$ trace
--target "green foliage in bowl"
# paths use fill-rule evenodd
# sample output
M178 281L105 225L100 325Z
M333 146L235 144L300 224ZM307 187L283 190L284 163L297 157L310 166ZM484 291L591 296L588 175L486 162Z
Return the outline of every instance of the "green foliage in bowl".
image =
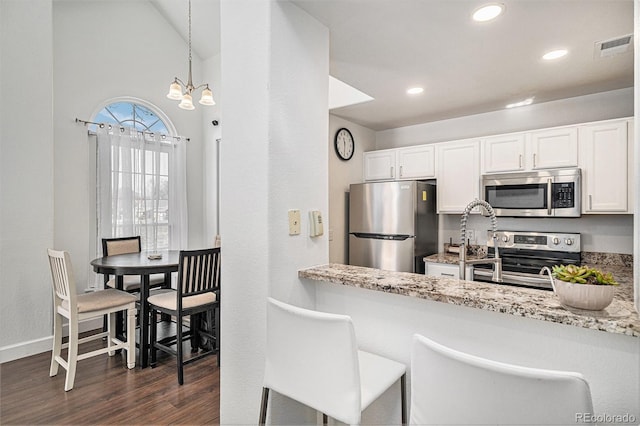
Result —
M618 285L611 273L604 273L597 269L585 266L567 265L555 265L552 269L553 277L559 280L573 283L597 285Z

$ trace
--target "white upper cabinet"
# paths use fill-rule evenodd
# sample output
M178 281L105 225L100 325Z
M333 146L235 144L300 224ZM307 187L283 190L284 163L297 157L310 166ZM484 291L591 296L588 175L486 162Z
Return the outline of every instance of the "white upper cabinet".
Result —
M437 174L437 197L438 213L462 213L467 205L476 198L480 198L480 144L478 139L461 141L441 143L437 144L437 157L438 161Z
M493 173L517 171L523 171L525 168L525 134L514 134L489 137L482 140L482 169L483 173Z
M377 180L391 180L396 178L396 154L397 150L391 149L387 150L384 150L365 152L363 156L364 181Z
M364 160L364 181L387 180L418 179L424 179L435 178L435 150L434 145L422 145L412 147L365 152L363 156Z
M524 171L553 168L578 167L578 136L577 125L530 132L500 135L484 138L482 142L482 173L499 173Z
M577 126L570 126L566 127L531 132L529 135L530 139L531 154L530 158L531 162L527 167L533 170L540 169L555 168L574 167L578 167L578 130Z
M435 152L434 145L422 145L418 146L398 149L397 154L397 159L398 179L418 179L433 178L436 176L435 169Z
M620 213L632 213L630 184L632 176L631 128L632 120L616 120L611 122L589 124L581 126L579 130L580 144L580 166L582 170L582 212L587 214Z

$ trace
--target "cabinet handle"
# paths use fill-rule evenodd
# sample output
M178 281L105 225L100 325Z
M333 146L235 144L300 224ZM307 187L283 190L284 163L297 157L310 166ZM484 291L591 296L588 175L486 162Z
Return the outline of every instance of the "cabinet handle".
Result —
M588 197L589 199L589 210L592 210L592 196L590 193Z
M534 152L533 157L533 168L537 167L536 166L536 155Z
M454 274L450 273L441 273L441 276L445 276L454 277Z
M400 171L399 169L400 175L401 178L403 175L403 166L400 166Z
M522 166L522 154L520 154L519 157L519 167L521 170Z
M547 205L548 213L547 211L548 216L552 216L552 205L553 201L552 192L553 187L552 182L553 182L551 178L550 177L547 181Z
M390 173L391 177L394 177L394 168L392 165L390 168Z

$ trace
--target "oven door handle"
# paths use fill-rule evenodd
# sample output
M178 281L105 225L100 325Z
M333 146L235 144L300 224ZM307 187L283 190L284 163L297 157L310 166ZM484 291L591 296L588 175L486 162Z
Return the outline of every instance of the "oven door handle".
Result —
M548 216L552 216L552 204L553 196L552 192L553 184L552 186L553 181L550 177L547 181L547 210Z

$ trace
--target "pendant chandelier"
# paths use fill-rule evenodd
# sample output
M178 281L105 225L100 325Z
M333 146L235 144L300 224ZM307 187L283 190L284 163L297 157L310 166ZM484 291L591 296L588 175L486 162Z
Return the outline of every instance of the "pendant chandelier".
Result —
M196 108L193 104L192 94L194 91L204 87L199 102L200 104L210 106L215 105L212 92L206 82L198 86L194 86L192 80L192 58L191 35L191 0L188 1L188 40L189 52L188 61L189 63L188 80L186 84L176 76L174 80L171 84L169 92L167 95L168 98L174 100L180 100L179 107L186 110L193 110Z

